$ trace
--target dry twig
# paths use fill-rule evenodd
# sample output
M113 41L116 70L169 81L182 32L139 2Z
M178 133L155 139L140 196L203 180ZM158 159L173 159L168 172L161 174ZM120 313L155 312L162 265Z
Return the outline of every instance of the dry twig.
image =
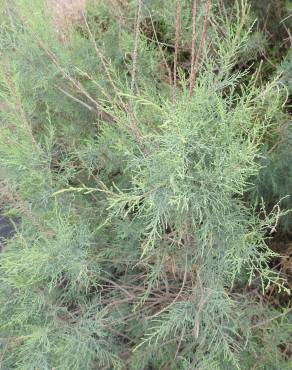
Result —
M192 59L191 72L190 81L189 96L192 97L193 92L196 81L198 69L198 65L200 60L204 42L205 42L207 32L207 28L208 24L210 11L211 7L211 0L206 0L205 11L203 30L200 41L196 57L193 61ZM196 26L196 14L193 13L193 21L194 27L193 26L194 30ZM196 32L193 32L193 35L196 34ZM193 2L196 3L196 1Z
M136 81L137 65L138 53L138 49L140 32L140 28L141 16L142 10L143 0L138 0L138 4L137 9L135 27L135 38L133 56L133 65L132 72L131 89L134 94L134 92Z
M176 98L177 76L177 67L178 55L179 43L181 28L181 0L177 0L176 20L175 33L175 47L174 58L173 77L173 101L175 104Z

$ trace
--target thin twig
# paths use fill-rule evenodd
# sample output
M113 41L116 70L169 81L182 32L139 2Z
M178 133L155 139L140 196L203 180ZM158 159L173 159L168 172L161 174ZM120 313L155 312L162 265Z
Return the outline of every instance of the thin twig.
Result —
M146 154L145 148L142 142L142 134L136 122L135 116L132 108L132 104L128 105L124 102L120 95L118 90L113 80L107 64L104 57L102 53L98 47L89 26L84 13L83 14L83 19L89 35L93 43L96 52L98 56L101 61L109 81L112 87L116 94L121 106L124 110L129 115L131 123L130 130L131 134L133 134L138 145L144 154ZM139 26L140 22L141 14L141 8L143 4L143 0L139 0L139 5L138 5L136 25L135 47L133 59L134 59L133 66L132 79L132 84L135 83L135 77L136 71L134 72L136 68L138 48L138 42L140 30ZM135 53L136 55L136 62L135 59ZM134 80L133 78L134 73Z
M126 107L122 99L121 98L117 88L113 80L108 66L102 53L98 47L95 39L88 24L87 20L83 12L82 15L87 31L94 46L96 53L100 60L102 64L108 79L108 80L117 96L120 102L122 107L126 110Z
M180 337L180 338L176 351L174 358L176 359L179 353L181 346L183 338L184 340L185 334L185 328L184 326Z
M196 58L195 49L195 44L197 36L196 28L197 10L198 4L198 0L193 0L193 5L192 14L193 22L192 39L191 62L191 67L190 86L190 90L192 85L194 85L195 71L195 56Z
M201 55L204 42L205 42L209 17L211 5L211 0L206 0L205 12L203 30L201 37L197 54L194 63L194 65L192 65L192 69L190 81L189 96L192 97L193 92L196 81L198 69L198 66Z
M56 88L68 97L75 101L76 102L77 102L86 108L90 111L94 111L95 109L95 108L87 104L81 100L74 96L69 93L60 87L58 87Z
M37 142L34 137L33 133L32 128L27 119L26 114L23 108L23 103L22 105L21 97L18 92L13 80L9 72L7 72L5 68L1 65L1 69L3 69L5 80L11 93L13 96L15 104L14 107L16 111L20 115L22 119L22 123L24 124L28 134L29 134L32 143L35 148L35 149L39 150L39 146Z
M153 31L155 38L156 42L160 52L163 59L163 62L166 68L168 74L168 78L170 86L172 85L172 73L170 68L165 57L165 55L161 46L161 44L158 39L155 27L150 11L149 10L149 14L153 30Z
M91 106L74 96L69 93L60 87L57 87L57 89L70 98L76 102L77 102L92 112L97 112L100 117L102 120L107 122L112 123L116 122L110 114L108 113L103 109L98 110L94 107Z
M251 325L251 329L252 329L263 326L281 317L286 315L290 312L292 311L292 308L288 309L290 310L287 310L284 312L273 317L266 320L260 322L252 326Z
M135 299L135 295L134 295L126 290L123 286L117 283L110 279L106 278L103 277L102 280L114 286L124 292L129 298L134 299Z
M40 47L45 51L54 64L59 70L62 74L65 79L69 80L76 89L86 97L87 97L89 101L95 105L97 110L105 114L111 119L111 121L115 122L116 120L114 116L108 112L94 99L92 97L86 90L83 86L80 81L76 80L65 71L61 66L55 54L50 50L46 48L46 47L38 37L36 34L34 34Z
M199 337L200 321L199 323L200 314L207 299L210 293L209 291L205 297L204 296L204 291L199 274L198 272L197 276L200 289L201 293L200 301L199 301L197 313L195 318L195 322L194 329L195 338L197 338Z
M262 68L263 62L262 58L259 65L259 67L257 69L254 82L254 86L258 81L258 79Z
M162 313L168 310L169 310L169 308L175 304L181 295L185 286L185 285L187 278L188 275L187 270L187 255L186 257L185 268L183 280L182 285L179 292L178 293L174 299L169 305L165 307L161 310L153 315L147 318L150 319L151 319L158 316Z
M131 90L134 94L134 92L136 81L137 65L138 53L138 49L140 32L140 28L141 16L142 10L143 0L138 0L138 4L137 9L135 27L135 39L134 43L133 60L132 75L131 86Z
M177 76L177 67L178 55L179 43L181 28L181 0L177 0L176 18L175 35L175 46L174 57L173 76L173 103L175 103L176 99Z

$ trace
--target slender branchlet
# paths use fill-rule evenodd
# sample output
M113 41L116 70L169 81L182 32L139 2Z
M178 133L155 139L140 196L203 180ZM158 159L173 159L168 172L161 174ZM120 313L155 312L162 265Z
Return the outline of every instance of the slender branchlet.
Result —
M159 49L162 59L168 75L168 80L170 87L172 84L172 74L171 69L166 59L165 54L161 46L161 43L159 42L157 34L153 20L153 18L150 11L149 10L149 15L151 22L156 43Z
M211 0L206 0L205 11L203 29L198 49L195 57L194 60L192 59L191 73L190 82L189 93L190 97L192 97L194 88L196 81L198 71L198 67L200 60L203 48L204 43L206 39L207 31L208 24L211 6ZM193 18L194 30L196 26L196 14L193 14ZM192 43L192 44L195 43L194 33L196 37L196 32L197 31L193 32L193 37L194 39ZM196 1L193 2L196 3Z
M136 78L137 71L138 51L139 45L140 29L140 25L142 13L143 0L138 0L135 21L134 42L134 48L132 57L133 61L132 68L131 91L134 93L135 92Z
M175 104L176 98L177 78L177 67L179 48L179 44L181 29L181 0L177 0L176 16L175 31L175 49L174 53L173 72L173 101Z
M194 69L195 65L196 51L195 46L197 34L196 27L197 20L197 16L198 0L193 0L192 17L192 23L193 27L192 32L191 59L191 65L190 84L190 89L194 84L195 71Z

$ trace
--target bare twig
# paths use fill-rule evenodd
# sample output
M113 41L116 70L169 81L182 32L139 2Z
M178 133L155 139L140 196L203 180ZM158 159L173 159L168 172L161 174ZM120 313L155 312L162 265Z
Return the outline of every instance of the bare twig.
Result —
M138 49L140 32L140 28L141 16L142 10L143 0L138 0L137 10L136 14L135 31L135 39L134 43L133 60L132 74L131 87L132 92L134 93L136 81L137 65L138 53Z
M179 353L181 346L183 338L184 340L185 334L185 328L184 326L180 337L180 338L176 351L175 356L174 358L176 359Z
M197 10L198 4L198 0L193 0L193 6L192 13L193 21L192 40L192 44L191 49L192 47L191 54L191 69L190 86L190 90L192 85L194 85L195 71L195 56L196 58L195 49L195 44L197 36L196 26Z
M200 59L204 42L205 42L210 11L211 5L211 0L206 0L205 12L203 30L200 41L196 57L191 68L191 72L190 83L189 94L191 98L193 93L193 92L196 81L197 74L198 70L198 66ZM194 19L193 24L195 21Z
M97 112L100 117L102 120L107 122L112 123L116 122L110 114L104 109L97 110L95 107L91 106L74 96L69 93L62 88L61 87L57 87L59 91L60 91L68 97L76 102L80 104L90 111L93 112Z
M94 105L95 105L97 111L101 112L101 114L106 114L104 115L112 121L110 122L114 122L116 121L115 117L104 109L101 104L94 99L92 97L86 90L81 83L81 82L75 79L66 72L62 67L59 62L56 55L44 45L40 38L34 33L33 33L39 45L46 53L53 63L62 74L65 79L71 82L72 85Z
M58 87L56 88L68 97L75 101L76 102L77 102L86 108L90 111L94 111L95 109L95 108L87 104L81 100L74 96L69 93L60 87Z
M19 114L26 129L28 134L29 134L31 141L34 147L38 150L39 150L39 146L34 137L31 125L29 123L27 120L26 114L23 108L21 98L19 94L12 78L8 71L7 72L5 67L1 66L1 69L3 69L5 80L9 89L11 94L12 94L14 99L15 105L14 107L16 112Z
M273 317L266 320L260 322L252 326L251 325L251 329L253 329L259 327L264 326L269 323L277 319L286 315L290 312L292 311L292 308L290 308L284 312Z
M178 55L179 43L181 28L181 0L177 0L176 20L175 33L175 46L174 57L173 76L173 101L175 104L176 98L177 76L177 67Z
M169 305L165 307L161 310L153 315L147 318L150 319L151 319L158 316L162 313L168 310L169 310L169 308L175 304L181 295L184 289L188 274L187 271L187 255L186 257L185 268L183 280L180 290L174 299Z
M114 286L118 289L124 292L130 299L134 299L135 297L135 295L134 295L128 291L124 288L123 287L122 285L117 283L110 279L103 277L102 280Z
M133 134L138 145L144 154L146 153L144 145L142 143L142 134L136 122L135 116L132 108L132 104L128 105L124 102L120 95L118 90L112 78L111 73L108 66L106 61L102 53L98 47L89 26L84 13L83 14L83 19L89 35L92 41L97 55L101 61L107 76L108 80L112 87L119 101L120 105L123 109L129 115L131 123L130 130L131 134ZM143 4L143 0L139 0L137 12L136 23L135 47L133 59L132 84L132 92L134 89L135 83L135 79L138 48L138 44L140 29L139 25L141 17L141 9ZM135 54L136 56L136 62L135 59Z
M126 110L125 104L121 98L117 88L115 84L111 75L111 73L104 57L102 53L98 47L94 37L89 26L86 18L83 12L82 15L87 31L94 46L97 55L101 62L107 76L108 80L120 102L121 106Z
M168 75L169 84L172 85L172 73L170 68L165 57L165 55L161 46L161 44L158 39L155 27L150 11L149 10L149 14L153 30L153 31L155 38L156 42L160 52L163 59L163 62L166 68Z
M198 282L201 294L200 300L197 308L197 313L195 318L194 331L195 337L197 338L199 337L200 321L199 323L200 314L207 299L210 293L209 291L205 297L204 295L204 291L199 274L199 273L197 274Z

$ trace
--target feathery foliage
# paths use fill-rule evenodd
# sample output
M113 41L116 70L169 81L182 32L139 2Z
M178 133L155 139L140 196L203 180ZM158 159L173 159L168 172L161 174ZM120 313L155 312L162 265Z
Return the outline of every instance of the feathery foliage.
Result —
M277 78L260 82L260 67L255 72L239 66L258 57L256 50L265 36L253 33L254 22L248 1L243 0L224 5L222 1L190 2L162 1L93 1L61 38L44 1L15 0L11 2L3 1L0 35L0 105L0 155L1 203L6 214L14 223L15 235L7 241L0 259L0 369L15 369L189 369L287 369L291 367L288 342L292 332L290 307L278 308L262 304L256 297L245 292L251 287L262 297L270 286L288 295L289 289L283 277L270 266L275 254L267 243L290 206L283 209L281 199L289 194L289 182L280 180L289 158L290 138L275 147L281 131L285 130L288 115L283 109L287 91Z

